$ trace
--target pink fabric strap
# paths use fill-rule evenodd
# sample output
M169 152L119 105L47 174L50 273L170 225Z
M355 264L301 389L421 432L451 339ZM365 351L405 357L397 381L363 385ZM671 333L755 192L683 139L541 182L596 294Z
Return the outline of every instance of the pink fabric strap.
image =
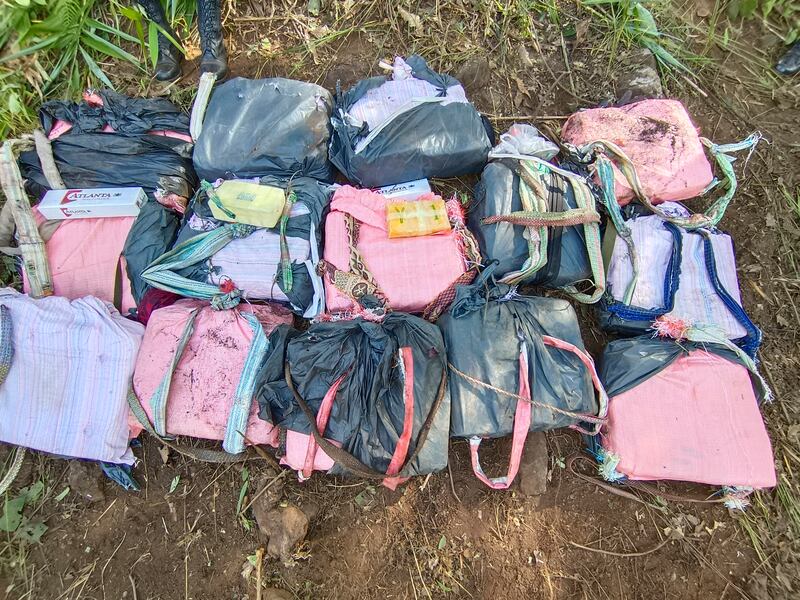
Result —
M316 424L320 434L324 435L331 412L337 391L347 374L346 372L336 380L331 386L324 397L317 413ZM304 480L311 477L317 451L319 450L318 445L313 435L308 436L308 445L304 465L300 475L300 479Z
M542 338L545 345L552 346L565 351L571 352L577 356L588 370L593 384L599 396L599 409L597 417L586 415L583 420L594 424L595 426L593 431L586 430L578 425L570 425L571 428L588 435L595 435L599 433L601 427L606 421L608 410L608 397L597 373L593 359L588 353L578 348L572 344L563 340L549 336L543 334Z
M487 477L480 464L479 457L479 449L482 439L477 436L470 437L470 452L473 471L477 478L489 487L496 490L508 488L514 480L518 472L525 443L531 422L532 404L528 402L518 400L515 410L511 453L508 471L505 476L494 478ZM523 343L519 359L519 396L524 398L531 399L528 375L528 356L527 345Z
M413 430L414 402L414 372L413 353L411 347L401 347L400 352L405 379L404 384L404 416L403 431L399 439L386 473L388 477L383 480L383 485L393 490L408 478L390 477L397 474L406 460Z

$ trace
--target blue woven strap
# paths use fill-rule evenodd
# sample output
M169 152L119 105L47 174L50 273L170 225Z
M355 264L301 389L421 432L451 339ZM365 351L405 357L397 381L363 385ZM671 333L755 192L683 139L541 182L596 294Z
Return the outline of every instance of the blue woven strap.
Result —
M665 275L665 279L663 284L664 306L649 309L633 306L629 303L613 301L607 303L607 310L622 319L636 321L650 321L673 310L675 297L680 281L682 246L682 235L680 229L671 223L664 221L664 227L672 234L673 244Z
M696 232L703 236L705 264L714 289L719 297L734 317L748 333L739 344L748 355L754 360L762 338L762 332L752 321L745 312L743 308L730 294L725 288L719 278L716 263L711 237L711 233L706 230L700 230Z
M234 395L234 401L230 411L223 442L223 450L233 454L238 454L245 450L245 434L249 420L256 384L257 376L269 348L269 342L261 324L254 314L248 313L239 313L251 326L254 336L248 352L240 379Z

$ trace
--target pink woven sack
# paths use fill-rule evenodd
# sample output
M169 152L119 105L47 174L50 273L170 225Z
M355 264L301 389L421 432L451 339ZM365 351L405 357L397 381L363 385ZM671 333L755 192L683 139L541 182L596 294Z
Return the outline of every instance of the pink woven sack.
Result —
M54 294L73 300L89 296L94 296L104 301L119 304L118 308L123 315L137 306L132 294L124 258L122 252L135 217L116 217L67 220L62 221L46 243L46 252L52 278ZM27 277L23 270L24 291L29 291ZM39 212L33 209L38 223L44 221Z
M601 434L604 477L613 480L623 477L632 480L677 480L740 488L765 488L777 485L770 441L761 415L748 368L714 353L697 349L681 355L660 371L627 390L610 397L608 421ZM650 359L642 352L642 361Z
M343 186L334 193L326 221L323 269L327 312L332 313L359 312L358 300L365 295L371 295L387 308L398 311L423 314L426 318L435 319L452 299L455 285L468 283L475 277L471 266L480 261L476 243L464 224L463 212L457 197L445 203L451 225L450 231L416 237L388 238L386 199L378 193L370 190ZM431 193L416 200L439 198Z
M258 417L258 404L252 400L252 389L242 395L244 372L260 368L259 360L248 366L253 357L254 331L254 316L266 336L280 324L292 324L292 312L280 305L244 305L228 310L214 310L207 303L193 300L180 300L173 305L156 310L151 314L138 357L133 380L134 390L158 435L182 435L213 440L225 440L226 451L235 453L243 450L244 444L237 427L231 428L237 408L244 413L240 415L241 424L246 424L247 443L278 445L278 430ZM190 334L177 364L172 364L187 330ZM159 397L159 389L172 368L172 373L164 396Z
M620 107L597 108L581 111L570 116L562 130L562 140L578 147L602 140L611 142L623 150L635 167L645 193L654 204L670 200L676 201L689 199L700 195L713 180L713 172L696 128L682 103L676 100L664 99L650 99ZM615 165L614 169L616 198L621 206L629 203L635 195L625 176Z

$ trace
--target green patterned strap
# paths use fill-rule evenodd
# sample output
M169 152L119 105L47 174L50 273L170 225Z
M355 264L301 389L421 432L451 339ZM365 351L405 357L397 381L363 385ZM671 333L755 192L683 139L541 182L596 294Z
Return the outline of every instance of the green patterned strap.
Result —
M283 212L280 218L279 236L280 248L281 267L284 292L289 293L293 286L293 278L291 264L291 260L286 233L286 229L290 218L292 209L297 199L296 195L293 191L289 191L284 205ZM310 243L315 243L312 239Z
M582 225L584 229L586 247L592 273L594 289L592 294L581 292L574 286L566 286L563 290L577 301L584 303L595 303L601 298L605 290L605 276L599 226L600 216L596 208L594 197L587 185L577 177L567 177L561 174L555 175L546 163L520 160L520 179L519 192L524 211L516 211L510 214L489 217L482 222L488 224L503 221L526 226L528 230L528 244L529 256L520 270L508 273L501 281L513 285L521 283L546 265L549 239L548 227L560 226L564 227ZM565 187L571 184L578 208L556 213L547 211L547 183ZM545 177L554 181L546 182Z
M656 206L645 193L634 164L621 148L608 140L601 140L582 146L579 150L582 155L595 154L597 167L604 162L613 162L624 176L639 201L655 214L664 219L688 230L715 227L724 215L727 208L737 189L737 180L732 164L734 159L730 153L746 150L752 150L761 138L761 133L755 133L738 143L718 145L705 138L700 138L702 143L708 148L724 177L723 185L725 192L702 213L696 213L687 217L670 214ZM719 182L715 180L704 192L716 187Z
M523 210L522 212L542 214L547 212L546 198L547 196L546 189L542 180L545 174L544 170L549 173L546 165L519 160L520 169L519 174L520 180L518 189ZM548 245L549 239L547 225L536 226L527 227L527 243L529 255L519 270L507 273L500 281L510 285L518 285L545 266L547 262Z
M0 387L4 383L10 370L14 355L13 334L12 323L10 309L4 305L0 305Z
M194 331L194 325L200 308L195 308L190 313L185 326L167 370L160 384L156 389L150 400L150 406L154 416L153 423L155 429L159 436L167 436L166 412L168 399L174 372L183 355L183 353Z
M593 279L594 291L590 294L578 291L575 286L566 286L565 291L573 298L580 303L591 304L598 302L606 291L606 275L603 257L602 246L599 223L599 213L597 213L595 198L588 186L583 182L573 181L573 192L579 209L592 213L597 216L596 220L587 220L583 225L586 248Z
M171 440L158 434L150 421L144 408L141 402L132 389L130 388L127 396L128 406L133 414L148 433L159 440L163 444L180 454L196 460L215 463L232 463L244 461L253 457L247 453L233 454L218 450L190 447L177 444Z
M9 373L14 354L13 335L12 323L10 309L4 305L0 305L0 387L4 383ZM0 497L6 492L18 475L22 466L26 451L25 447L17 446L15 452L15 456L9 469L0 481Z
M200 234L185 241L158 258L143 271L142 278L154 287L187 297L210 301L212 308L219 309L234 308L239 302L243 292L233 287L224 291L219 286L193 280L178 274L179 270L191 266L208 259L234 239L246 237L256 230L254 226L235 223L230 223L211 231Z
M255 391L257 376L269 349L269 342L262 325L256 316L251 313L239 313L239 315L247 321L253 333L253 339L250 345L234 396L232 405L227 422L223 444L223 448L227 453L238 454L245 450L245 435L249 421Z
M603 158L598 158L596 165L597 172L599 177L603 194L602 199L605 209L611 220L612 227L618 236L624 240L628 250L628 256L632 266L632 275L623 296L623 302L627 305L631 304L638 279L638 254L633 239L631 230L627 225L622 215L621 210L614 193L615 180L611 162ZM639 181L634 171L633 176Z
M227 422L223 442L224 453L206 450L204 460L221 461L210 458L221 454L238 455L245 451L246 433L254 397L257 375L269 347L269 343L262 326L255 315L248 313L239 313L247 322L253 332L253 337L234 396ZM163 442L169 434L167 430L167 406L173 375L194 332L196 319L201 309L196 307L190 313L167 370L160 384L150 399L150 406L153 416L153 422L148 418L146 412L133 391L130 392L129 405L133 399L132 411L146 430Z

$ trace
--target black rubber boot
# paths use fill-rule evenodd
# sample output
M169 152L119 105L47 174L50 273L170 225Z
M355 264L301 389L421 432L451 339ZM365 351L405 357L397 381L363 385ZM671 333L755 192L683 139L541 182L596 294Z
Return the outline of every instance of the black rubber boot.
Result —
M158 37L158 57L155 69L155 78L161 81L168 81L177 79L181 74L181 65L183 58L181 51L164 35L159 30ZM167 19L160 1L156 0L137 0L151 21L164 29L173 39L177 39Z
M781 58L776 66L776 70L783 75L792 75L800 72L800 41L796 41L793 45Z
M200 73L210 72L216 74L218 80L223 79L227 73L227 53L223 39L221 23L221 14L219 0L197 0L198 26L202 52L200 67Z

